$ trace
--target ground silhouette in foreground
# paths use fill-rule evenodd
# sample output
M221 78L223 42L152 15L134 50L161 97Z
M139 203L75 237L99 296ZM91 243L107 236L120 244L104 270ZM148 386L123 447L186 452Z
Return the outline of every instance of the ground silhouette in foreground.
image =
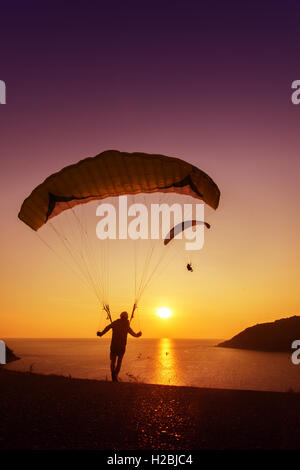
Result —
M0 449L93 449L116 450L139 449L173 450L218 449L300 449L300 394L293 393L222 390L125 383L114 383L7 371L0 369L1 400L0 405Z

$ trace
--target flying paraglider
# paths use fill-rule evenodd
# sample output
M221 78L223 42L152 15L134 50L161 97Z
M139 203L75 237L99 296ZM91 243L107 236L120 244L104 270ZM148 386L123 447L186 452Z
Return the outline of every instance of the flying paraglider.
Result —
M168 245L173 239L180 235L185 230L192 227L196 226L203 225L207 228L210 229L211 225L206 222L193 219L194 220L191 220L183 221L174 226L170 231L166 237L164 241L164 245Z

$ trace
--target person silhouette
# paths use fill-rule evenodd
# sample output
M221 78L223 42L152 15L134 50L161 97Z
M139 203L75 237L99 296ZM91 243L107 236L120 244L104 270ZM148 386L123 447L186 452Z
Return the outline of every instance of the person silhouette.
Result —
M128 333L135 337L139 337L142 335L142 331L136 333L131 329L129 320L128 319L128 313L124 310L120 315L120 319L116 320L106 327L105 327L103 331L98 331L97 336L101 337L111 329L112 329L112 338L110 348L110 362L112 381L118 382L118 375L120 371L123 357L125 353Z

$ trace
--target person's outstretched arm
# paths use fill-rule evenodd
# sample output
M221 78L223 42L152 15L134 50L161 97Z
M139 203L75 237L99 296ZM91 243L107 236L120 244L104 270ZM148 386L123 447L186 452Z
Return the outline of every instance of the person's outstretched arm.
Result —
M97 333L98 334L96 335L101 337L102 336L109 331L112 327L112 323L111 323L107 326L106 326L102 332L98 331Z
M141 331L137 333L136 333L129 327L128 331L130 335L134 336L135 337L139 337L143 334L142 333Z

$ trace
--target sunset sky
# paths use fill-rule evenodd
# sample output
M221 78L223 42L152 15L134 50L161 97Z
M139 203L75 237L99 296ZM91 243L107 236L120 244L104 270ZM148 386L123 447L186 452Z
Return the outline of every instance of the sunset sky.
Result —
M218 211L207 210L206 217L213 227L206 235L204 248L198 256L194 273L186 272L184 258L178 257L143 297L133 328L142 330L145 337L226 338L251 325L299 314L299 204L300 196L299 169L300 106L291 103L291 83L299 78L300 6L296 0L272 1L252 1L238 2L94 2L18 1L1 5L0 28L0 79L5 81L7 89L7 105L0 105L1 207L1 296L0 311L1 337L94 337L100 318L99 306L93 294L53 256L32 231L17 218L22 201L47 176L70 164L108 149L157 153L181 158L199 167L212 177L222 191ZM131 292L127 302L122 279L128 276L120 255L111 261L120 272L112 280L115 289L120 283L120 296L115 299L115 319L121 310L130 308ZM167 319L160 319L155 312L160 307L169 308L174 314Z

